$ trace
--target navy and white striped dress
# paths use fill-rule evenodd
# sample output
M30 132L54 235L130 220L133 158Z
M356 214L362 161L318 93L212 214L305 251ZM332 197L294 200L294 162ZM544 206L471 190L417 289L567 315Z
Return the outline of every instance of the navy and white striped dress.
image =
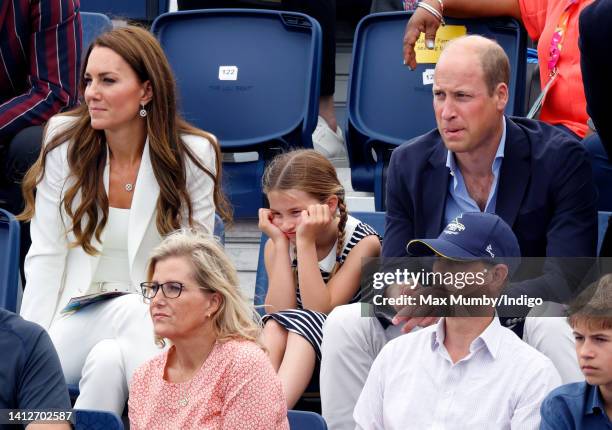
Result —
M314 347L318 361L321 359L322 327L327 316L325 313L304 309L302 303L298 284L296 291L297 308L264 315L263 320L265 324L271 317L287 330L303 337ZM365 237L372 235L379 236L372 227L349 215L345 228L344 246L340 255L340 263L343 263L354 246ZM334 245L327 256L319 261L319 267L324 283L328 282L336 261L336 245ZM360 291L359 288L350 303L360 301ZM294 250L290 250L294 270L297 266Z

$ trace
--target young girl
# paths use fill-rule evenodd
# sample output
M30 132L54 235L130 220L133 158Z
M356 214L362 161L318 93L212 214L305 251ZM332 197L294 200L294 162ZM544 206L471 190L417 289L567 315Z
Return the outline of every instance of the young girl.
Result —
M280 155L273 160L264 174L263 187L270 204L270 209L259 209L259 227L269 238L265 245L264 259L269 282L265 303L268 314L264 316L264 343L281 380L289 409L294 406L310 381L317 360L320 360L323 324L328 313L337 306L358 300L362 257L379 257L381 247L378 235L371 227L348 215L344 200L344 190L331 163L323 156L312 150L299 150Z

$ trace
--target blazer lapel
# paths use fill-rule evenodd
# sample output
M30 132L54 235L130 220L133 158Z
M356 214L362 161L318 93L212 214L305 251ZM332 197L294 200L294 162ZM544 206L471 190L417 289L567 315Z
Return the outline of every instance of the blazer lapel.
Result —
M147 137L135 186L130 214L128 236L128 254L131 271L139 248L148 227L154 214L159 194L159 187L152 168L149 150L149 141Z
M519 127L512 122L510 118L506 118L507 130L506 143L504 157L501 167L496 205L496 213L512 227L515 221L517 215L529 181L531 172L529 160L530 154L530 143L525 135Z
M438 236L443 226L443 219L447 194L449 177L449 171L445 164L446 160L447 151L441 139L432 152L429 161L429 168L425 173L424 178L422 198L423 216L424 227L420 230L425 232L425 238L434 238Z

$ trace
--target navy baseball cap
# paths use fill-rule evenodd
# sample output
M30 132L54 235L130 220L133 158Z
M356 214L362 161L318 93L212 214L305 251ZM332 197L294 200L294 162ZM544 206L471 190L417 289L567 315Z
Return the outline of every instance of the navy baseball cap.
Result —
M461 215L448 224L437 239L415 239L410 241L406 248L409 254L413 256L429 256L438 255L447 259L463 261L486 260L507 264L512 275L520 263L520 248L517 239L509 225L497 215L484 212L468 212Z

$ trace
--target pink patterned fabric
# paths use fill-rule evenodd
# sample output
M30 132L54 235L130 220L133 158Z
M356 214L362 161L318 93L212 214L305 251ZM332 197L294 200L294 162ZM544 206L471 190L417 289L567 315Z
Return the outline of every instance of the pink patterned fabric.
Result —
M163 379L168 352L163 353L141 366L135 373L130 385L129 402L130 430L158 430L196 429L200 430L225 429L279 429L288 430L286 402L280 382L266 354L254 342L232 340L224 343L217 342L204 364L191 381L178 384L169 382ZM186 398L188 403L181 405L181 400Z
M579 29L578 24L580 12L594 0L575 0L579 3L577 9L570 14L564 39L562 52L556 65L559 73L545 99L540 116L540 120L552 124L561 124L567 127L582 138L588 131L587 121L588 117L580 64L580 53L578 45L579 35ZM567 6L572 0L519 0L522 22L531 38L538 41L538 57L541 65L540 70L541 85L544 89L550 78L550 74L547 64L549 58L551 42L560 19Z

